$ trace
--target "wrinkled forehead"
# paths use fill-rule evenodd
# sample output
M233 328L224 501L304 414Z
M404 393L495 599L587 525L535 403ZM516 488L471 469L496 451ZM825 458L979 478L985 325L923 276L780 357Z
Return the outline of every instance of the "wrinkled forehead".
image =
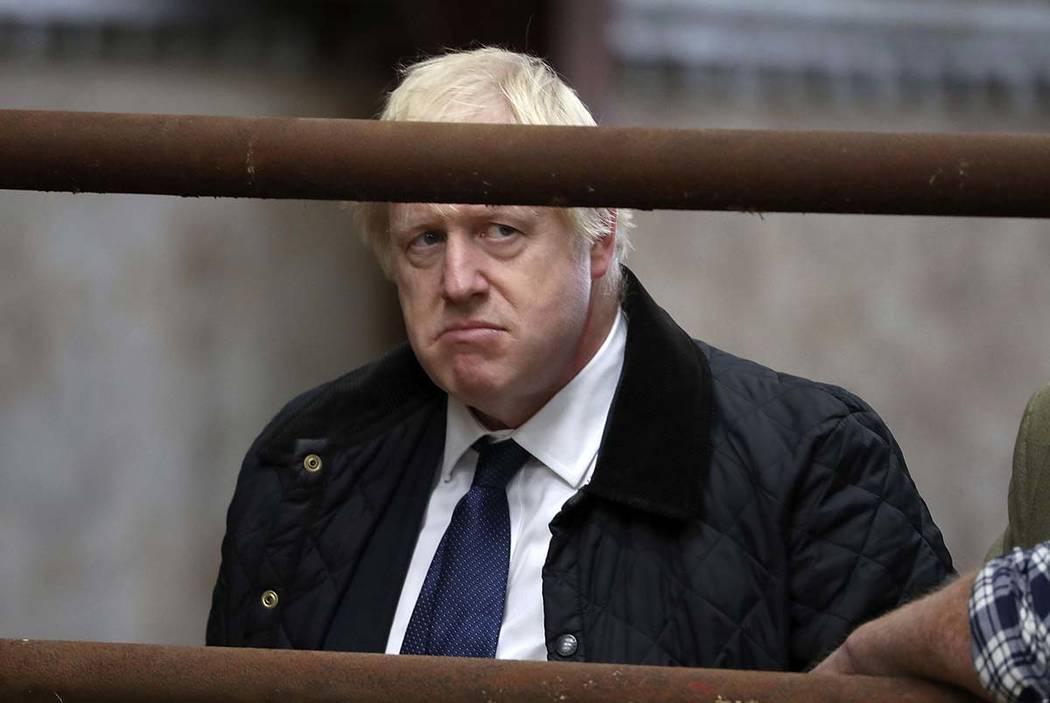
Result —
M390 229L394 231L402 230L439 221L478 219L496 219L505 218L517 221L533 221L552 216L556 212L556 208L530 206L463 204L413 203L392 203L390 207Z

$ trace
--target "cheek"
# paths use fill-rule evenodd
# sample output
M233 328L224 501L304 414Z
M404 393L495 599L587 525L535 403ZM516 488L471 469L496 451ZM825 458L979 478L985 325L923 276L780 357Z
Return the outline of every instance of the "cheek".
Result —
M587 266L572 260L556 271L552 270L538 283L536 278L529 282L528 295L532 331L541 346L550 348L554 339L563 341L553 345L551 352L556 354L560 351L568 352L573 345L565 343L583 330L590 300L590 285Z
M590 266L586 251L574 247L574 242L567 242L550 250L539 253L522 272L522 285L526 299L535 299L542 300L544 305L563 305L573 306L579 301L588 299L590 286Z
M426 313L426 306L422 288L417 282L411 281L399 280L397 286L399 303L408 336L415 347L417 339L422 337L424 332Z
M431 274L429 271L416 269L406 264L399 267L395 280L400 304L404 312L413 311L417 312L425 309L435 292Z
M557 299L553 302L564 309L563 315L579 315L581 309L586 310L590 300L590 293L591 283L589 275L589 262L584 256L573 256L566 263L559 276L560 283L557 287Z

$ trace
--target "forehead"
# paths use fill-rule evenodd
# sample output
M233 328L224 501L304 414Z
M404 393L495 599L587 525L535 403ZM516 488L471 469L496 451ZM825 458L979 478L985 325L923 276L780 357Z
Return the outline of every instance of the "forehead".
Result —
M546 207L464 204L406 203L395 203L390 205L390 228L395 231L442 222L493 220L505 219L525 223L538 222L554 215L554 209Z

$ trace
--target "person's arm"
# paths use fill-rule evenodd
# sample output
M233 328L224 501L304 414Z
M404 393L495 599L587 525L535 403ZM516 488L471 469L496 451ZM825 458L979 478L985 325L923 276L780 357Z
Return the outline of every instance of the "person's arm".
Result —
M1016 549L1003 557L990 561L977 575L969 605L969 618L974 641L973 660L981 683L1001 701L1037 700L1044 701L1050 699L1050 542L1045 542L1030 550Z
M962 687L989 701L1050 700L1050 543L1044 543L1029 551L1018 550L988 563L981 571L964 576L945 588L858 628L843 644L814 669L813 673L914 676L942 681Z
M812 674L852 674L919 677L947 682L962 687L986 700L994 700L980 682L971 656L972 639L967 606L974 580L974 573L969 573L936 592L906 605L855 630L841 646L813 669Z

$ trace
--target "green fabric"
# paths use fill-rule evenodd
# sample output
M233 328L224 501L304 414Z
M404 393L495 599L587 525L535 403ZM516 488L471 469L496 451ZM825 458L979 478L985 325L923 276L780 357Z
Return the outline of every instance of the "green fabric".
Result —
M993 544L987 555L988 559L999 556L1016 546L1027 548L1050 539L1050 384L1036 393L1029 402L1022 419L1015 447L1008 502L1008 525L1002 536Z

